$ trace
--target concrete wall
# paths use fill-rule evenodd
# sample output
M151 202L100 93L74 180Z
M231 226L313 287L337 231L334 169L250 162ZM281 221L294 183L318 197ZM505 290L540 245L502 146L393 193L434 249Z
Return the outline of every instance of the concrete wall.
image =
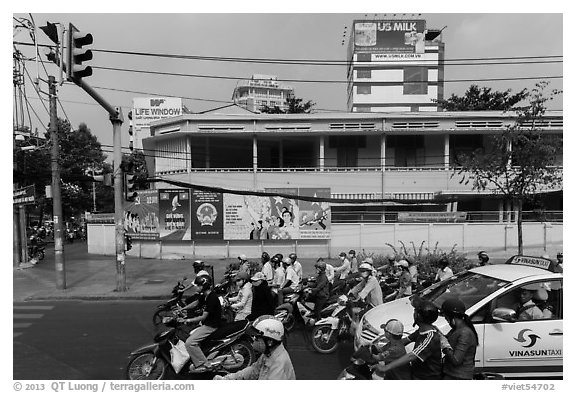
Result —
M167 259L228 258L243 254L251 258L259 257L263 251L286 254L293 252L304 258L314 258L322 256L335 257L339 252L351 249L364 250L369 253L383 254L391 252L390 244L399 250L402 243L413 253L413 246L418 250L423 241L425 249L438 249L448 251L454 247L459 252L474 252L482 249L491 252L503 252L514 254L517 248L517 227L513 225L493 223L407 224L396 223L392 224L360 224L332 224L332 240L264 241L196 241L176 242L132 241L133 247L127 254L133 256L145 258ZM552 254L563 247L563 223L523 223L524 249ZM115 255L114 236L114 225L88 224L88 252L94 254Z

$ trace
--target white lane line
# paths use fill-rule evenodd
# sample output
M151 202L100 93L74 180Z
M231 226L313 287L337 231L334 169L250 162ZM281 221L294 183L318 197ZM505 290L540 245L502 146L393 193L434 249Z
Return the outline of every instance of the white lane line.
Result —
M38 319L43 317L45 315L43 314L13 314L13 319Z
M25 310L51 310L55 307L53 306L13 306L13 309L16 310L22 311Z
M26 328L31 326L33 324L31 323L14 323L13 326L14 329L21 328Z

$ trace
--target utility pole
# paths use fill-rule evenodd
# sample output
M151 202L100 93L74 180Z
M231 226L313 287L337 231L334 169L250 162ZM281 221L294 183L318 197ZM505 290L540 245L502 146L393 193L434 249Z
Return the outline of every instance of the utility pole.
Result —
M121 167L122 160L121 145L121 126L123 122L121 109L117 107L118 111L115 117L111 114L110 119L113 126L113 140L114 190L115 212L115 231L117 283L116 288L116 292L126 292L125 251L123 206L123 173Z
M65 262L63 250L63 222L61 192L61 183L59 159L59 147L57 119L56 92L56 78L50 75L48 81L49 85L50 131L50 137L52 145L51 150L52 191L53 201L54 240L55 261L56 281L57 289L66 289L66 283Z

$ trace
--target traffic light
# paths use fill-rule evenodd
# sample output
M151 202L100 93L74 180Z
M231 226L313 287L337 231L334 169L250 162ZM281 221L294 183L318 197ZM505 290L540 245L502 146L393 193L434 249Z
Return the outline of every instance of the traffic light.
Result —
M46 26L41 26L40 28L50 39L52 41L56 44L59 44L59 39L58 28L57 24L48 22Z
M129 122L129 126L128 131L130 139L129 140L129 146L130 152L133 152L133 131L132 116L132 112L131 110L128 114Z
M127 251L131 250L132 246L132 241L131 236L127 235L125 235L125 251Z
M70 23L68 33L68 51L66 72L68 81L78 82L81 78L93 75L91 66L83 66L82 63L89 60L92 60L93 56L92 51L82 47L93 44L93 36L89 33L81 33L74 25Z
M124 177L125 200L130 202L134 202L138 194L135 190L136 190L136 186L135 181L136 179L136 175L131 173L126 173L125 172Z

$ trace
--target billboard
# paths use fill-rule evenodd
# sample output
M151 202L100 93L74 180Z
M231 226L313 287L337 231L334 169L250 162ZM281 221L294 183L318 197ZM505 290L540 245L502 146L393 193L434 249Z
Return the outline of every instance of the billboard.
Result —
M164 189L158 191L159 199L159 237L163 240L191 240L190 211L190 189Z
M386 20L354 21L354 51L359 52L400 53L424 53L425 49L426 20L410 20Z
M124 227L125 233L133 239L140 240L155 240L159 238L159 211L158 190L139 190L137 196L133 202L124 202Z
M166 97L147 97L145 98L133 98L133 105L132 114L133 126L136 128L149 127L151 122L158 120L182 115L182 98Z
M193 190L192 193L191 207L192 239L223 239L224 218L223 203L223 193L207 192L197 190Z

